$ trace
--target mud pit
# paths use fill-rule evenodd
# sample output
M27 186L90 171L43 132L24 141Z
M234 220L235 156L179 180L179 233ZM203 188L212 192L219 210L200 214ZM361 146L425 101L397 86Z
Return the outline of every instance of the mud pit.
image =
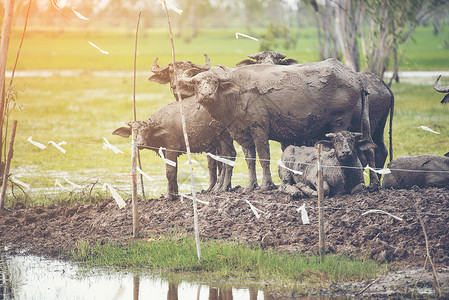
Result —
M353 195L344 195L326 199L325 222L327 252L364 255L380 262L389 261L401 267L423 267L426 256L426 246L424 236L415 205L417 202L427 233L431 254L436 265L448 275L449 257L449 212L449 193L447 189L431 188L427 189L397 190L381 190L376 192ZM263 246L309 254L316 253L318 244L316 199L295 199L277 191L269 191L265 192L257 190L249 195L244 195L241 188L237 188L232 192L224 193L218 196L206 193L198 193L198 198L204 201L210 201L209 205L198 203L200 233L201 239L230 239L262 244ZM120 210L114 200L110 199L101 204L93 205L76 205L72 207L51 206L28 209L13 207L3 211L0 221L1 248L5 247L11 252L17 252L25 249L30 253L55 258L64 256L71 248L77 240L97 241L130 239L132 234L132 217L131 200L127 199L127 206ZM142 237L178 233L193 233L193 210L191 200L171 201L160 198L138 203ZM303 225L298 208L305 202L311 225ZM384 213L361 214L373 209L380 209L403 219L403 222ZM245 198L259 210L260 218L256 218ZM449 282L441 282L442 286L447 288Z

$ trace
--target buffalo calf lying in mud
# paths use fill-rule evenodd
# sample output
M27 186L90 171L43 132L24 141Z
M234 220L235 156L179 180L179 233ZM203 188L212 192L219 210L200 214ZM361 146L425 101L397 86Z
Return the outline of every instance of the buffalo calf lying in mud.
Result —
M130 136L133 128L137 129L137 145L139 149L146 148L158 152L160 147L167 148L162 152L166 158L177 163L178 156L185 152L186 148L180 115L179 101L164 106L158 110L146 121L128 122L129 127L120 127L113 132L114 135L118 135L126 138ZM208 152L215 155L220 155L232 160L235 160L236 153L232 139L225 127L211 117L204 108L197 109L196 102L193 96L182 101L184 110L188 137L191 151L194 153ZM208 156L209 180L209 186L208 190L217 191L224 191L231 188L232 166L225 164L220 165L215 160ZM176 198L178 194L177 175L177 166L172 166L166 163L166 177L168 181L167 198L172 200ZM219 165L219 172L218 181L216 170Z
M428 187L436 187L449 188L449 157L434 155L421 155L419 156L406 156L395 159L388 164L388 168L391 170L391 174L386 174L381 185L386 188L406 189L416 186L421 188Z
M332 196L336 194L351 193L364 189L363 167L358 156L358 151L364 151L371 148L375 148L375 144L365 140L358 140L363 134L344 131L326 134L331 140L318 142L329 148L325 149L321 152L321 163L323 167L323 188L325 196ZM318 179L317 178L317 150L315 147L297 146L288 146L283 152L281 160L285 167L279 166L279 175L282 182L279 190L295 196L317 196ZM287 169L302 172L301 176Z

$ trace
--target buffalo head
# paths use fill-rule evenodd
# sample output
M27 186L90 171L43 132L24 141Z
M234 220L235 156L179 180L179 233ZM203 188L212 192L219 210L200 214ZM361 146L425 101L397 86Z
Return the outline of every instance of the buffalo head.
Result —
M233 69L227 68L223 66L218 66L220 67L215 67L203 72L198 73L196 69L190 69L185 72L179 82L185 86L189 89L194 91L198 104L205 105L209 104L216 100L216 96L217 97L222 88L226 88L227 85L231 84L231 73Z
M178 91L175 85L175 80L181 78L183 73L187 70L192 69L196 70L196 72L201 72L209 70L211 66L210 60L206 54L204 54L205 58L205 65L201 65L195 64L190 61L177 61L175 67L176 65L176 77L174 73L173 63L171 63L165 67L162 68L157 64L158 58L155 59L151 67L151 70L154 74L148 80L163 84L170 83L170 86L176 99L178 100ZM179 83L179 91L183 99L189 97L193 95L192 91L187 88L180 83Z
M298 62L297 60L293 59L285 59L287 55L274 51L265 51L254 54L250 54L246 56L252 59L247 59L235 64L239 67L247 65L258 64L286 65L297 64Z
M441 77L441 75L440 74L434 84L434 88L437 92L444 93L449 93L449 86L440 86L438 82ZM449 94L446 94L442 100L441 101L442 104L445 104L449 102Z
M137 132L136 143L139 150L147 148L154 148L158 148L163 145L160 141L162 136L166 133L165 129L159 126L150 120L145 121L141 121L127 122L128 127L121 127L114 130L112 134L127 138L132 135L132 130L136 128ZM152 149L150 150L156 150Z
M358 139L364 135L361 133L352 132L346 131L342 131L335 133L329 133L324 136L331 138L328 140L317 142L322 144L335 149L335 153L338 161L343 162L347 162L353 159L358 156L358 150L365 151L376 147L375 144L366 140L360 140Z

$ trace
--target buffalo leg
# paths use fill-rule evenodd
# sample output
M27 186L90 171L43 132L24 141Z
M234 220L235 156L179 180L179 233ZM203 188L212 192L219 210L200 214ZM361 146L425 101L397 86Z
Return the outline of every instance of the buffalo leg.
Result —
M270 150L268 138L265 133L263 129L259 130L254 130L254 136L258 138L254 138L255 143L261 166L263 170L263 179L261 187L264 190L269 190L277 188L272 180L270 165Z
M209 185L207 189L208 191L212 190L215 186L216 184L220 184L217 181L217 162L212 158L208 156L207 157L208 168L209 174Z
M233 166L223 163L222 166L222 172L221 176L219 180L221 181L221 185L218 190L219 191L226 191L231 189L232 187L231 182L232 176ZM229 140L225 139L220 142L220 147L219 152L218 154L223 156L225 158L232 161L235 161L236 156L236 152L232 139L231 140L229 136Z
M255 161L256 157L256 150L254 145L249 146L251 147L246 147L242 146L242 150L243 150L248 168L248 177L249 175L247 186L246 185L245 192L247 193L252 191L258 186L257 182L256 169L255 167L256 163Z
M174 161L176 164L176 166L174 167L168 164L166 164L166 177L168 181L168 185L166 197L170 200L176 200L178 196L177 172L177 155L175 152L174 152L165 151L165 157L170 160Z

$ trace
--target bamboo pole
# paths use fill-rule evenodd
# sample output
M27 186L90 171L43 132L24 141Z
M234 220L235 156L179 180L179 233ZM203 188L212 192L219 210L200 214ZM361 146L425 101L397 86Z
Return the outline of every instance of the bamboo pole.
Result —
M318 181L318 208L319 208L318 212L319 216L318 220L319 226L319 254L322 262L325 257L325 247L324 224L324 211L323 206L324 202L323 183L323 172L321 162L321 155L322 145L318 143L317 153L318 169L317 173Z
M134 71L133 92L133 112L134 120L135 122L137 118L136 107L136 65L137 49L138 33L141 16L141 9L139 12L138 20L136 28L135 46L134 59ZM144 175L140 174L140 178L142 194L143 199L146 199L145 191L144 187L143 176ZM140 152L138 149L137 154L137 156L139 167L142 171L141 159L140 156Z
M137 146L136 142L137 136L137 129L133 128L132 129L132 153L131 157L132 171L132 196L133 218L133 236L134 238L138 237L139 233L139 226L138 205L137 182L137 174L136 169L137 165L136 161L137 153Z
M188 158L189 165L191 176L191 187L193 200L194 218L194 224L195 238L197 250L198 260L201 261L201 249L199 239L198 217L197 208L196 193L194 187L194 178L192 161L190 148L185 119L182 100L179 90L179 88L177 88L177 92L181 116L181 120ZM172 51L174 82L177 87L178 82L176 67L175 51L173 37L169 15L166 0L163 1L167 20L168 25L171 44Z
M5 167L3 177L3 182L0 199L0 211L3 209L5 201L6 190L7 186L7 182L9 175L10 164L13 156L13 148L15 137L18 120L14 120L12 130L9 147L6 164Z

